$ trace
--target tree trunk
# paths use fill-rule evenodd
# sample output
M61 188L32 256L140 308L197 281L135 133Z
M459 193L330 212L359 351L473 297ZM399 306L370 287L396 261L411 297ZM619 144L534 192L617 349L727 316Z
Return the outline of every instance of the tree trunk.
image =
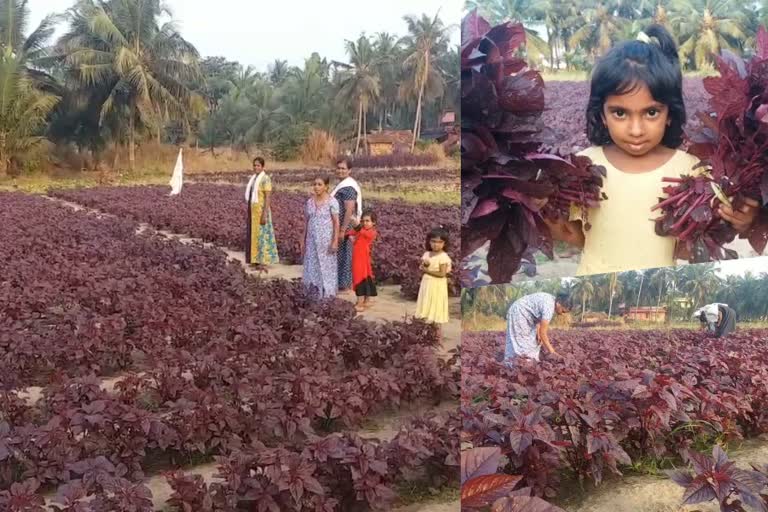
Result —
M639 287L637 302L636 307L639 308L640 299L642 291L643 283L644 279L644 275L641 275L640 288Z
M361 137L362 123L362 100L359 100L358 115L358 124L357 122L358 127L356 143L355 150L355 154L357 155L359 150Z
M129 120L129 158L130 170L133 171L135 170L135 122L134 117L135 113L135 109L131 108Z
M546 27L548 44L549 49L550 67L551 70L554 70L554 56L553 39L552 34L550 31L549 27Z
M113 171L117 171L118 167L119 159L119 152L120 148L118 144L115 144L115 150L112 167Z
M369 154L369 148L367 138L367 109L363 109L363 150L365 155Z
M611 282L609 291L610 295L609 300L609 306L608 317L609 321L611 319L612 311L612 307L614 292L615 283L617 276L615 272L611 277Z
M0 133L0 177L6 176L8 172L8 158L5 151L6 135L5 133Z
M418 137L418 127L421 121L421 111L422 95L422 91L420 88L420 92L418 97L416 114L413 132L413 135L411 147L411 153L413 153L415 146L416 141Z
M422 78L419 89L419 94L417 104L416 119L415 123L411 148L411 154L414 150L416 141L418 138L420 133L421 117L422 101L428 75L429 65L429 54L427 50L425 53L425 60L426 62Z
M657 306L657 311L658 311L660 307L660 303L663 290L663 281L660 285L659 296L658 295Z
M581 320L580 320L583 324L584 320L586 305L586 295L583 291L582 294L582 303L581 316Z

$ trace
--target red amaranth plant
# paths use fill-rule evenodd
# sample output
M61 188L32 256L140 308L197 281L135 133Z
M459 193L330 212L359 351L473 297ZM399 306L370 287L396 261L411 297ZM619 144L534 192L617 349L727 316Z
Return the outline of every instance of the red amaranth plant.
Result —
M715 58L720 76L703 78L704 87L711 95L709 106L710 113L698 112L701 127L689 136L691 144L688 151L702 160L691 175L665 179L670 185L663 189L667 196L652 209L663 213L656 221L656 233L662 236L675 236L681 243L679 248L689 255L689 261L693 263L736 258L737 253L722 247L736 238L737 231L718 215L719 205L731 206L737 209L743 206L746 199L757 200L763 207L760 217L750 230L740 236L747 239L755 250L762 255L768 241L768 133L768 31L761 26L757 36L756 53L748 62L725 49Z
M580 208L588 230L587 208L598 206L605 197L601 190L605 169L591 163L590 158L574 155L571 149L559 147L554 133L543 127L540 118L544 108L544 83L538 71L527 69L524 61L516 52L526 39L522 24L509 22L492 27L474 11L463 20L461 58L462 84L462 256L466 257L489 241L488 271L493 283L508 282L519 269L524 258L530 260L536 250L553 259L553 240L544 219L567 220L572 208ZM548 199L547 206L541 210L541 200Z

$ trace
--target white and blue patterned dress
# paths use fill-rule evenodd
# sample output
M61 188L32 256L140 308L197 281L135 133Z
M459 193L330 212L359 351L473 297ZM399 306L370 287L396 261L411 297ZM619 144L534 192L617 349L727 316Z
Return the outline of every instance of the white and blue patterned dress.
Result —
M537 338L536 327L541 321L551 321L555 313L555 297L547 293L535 293L520 298L509 307L507 314L507 324L505 354L504 360L508 362L517 357L527 357L539 361L540 345Z
M311 293L317 293L321 299L336 296L338 289L338 263L337 254L329 252L334 232L333 225L333 216L339 216L339 203L332 196L324 204L317 205L314 198L310 198L305 205L305 214L307 221L307 228L303 266L303 283Z

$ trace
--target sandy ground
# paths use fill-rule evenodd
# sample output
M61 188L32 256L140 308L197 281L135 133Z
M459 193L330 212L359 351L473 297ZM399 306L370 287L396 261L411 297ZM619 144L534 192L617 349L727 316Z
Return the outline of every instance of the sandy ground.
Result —
M563 503L564 508L570 512L619 512L623 511L642 512L691 512L697 510L704 512L717 512L720 508L714 503L699 504L692 506L680 506L684 489L665 477L643 476L631 476L618 480L612 479L603 483L599 488L588 490L586 497L577 496ZM746 469L751 469L749 464L760 465L768 464L768 437L761 439L747 441L741 446L732 450L729 454L729 459L735 461L737 466Z
M370 418L359 432L362 437L384 440L392 439L397 433L400 427L409 417L429 411L442 412L458 407L457 403L445 402L437 406L430 404L415 404L405 405L399 410L374 416ZM412 316L415 309L415 303L403 298L399 292L399 286L379 286L379 296L373 306L360 315L373 321L397 321ZM229 259L240 262L247 273L265 279L281 278L286 279L301 279L302 267L298 265L272 265L268 273L260 275L246 264L244 252L234 251L179 234L155 230L147 224L141 224L136 233L149 230L158 232L168 238L184 243L200 243L210 248L216 248L226 253ZM451 298L450 303L450 322L443 327L443 343L436 354L441 357L449 357L449 351L458 347L461 335L460 302L459 298ZM438 499L393 509L393 512L458 512L460 508L459 500L447 503ZM165 478L161 474L147 478L146 483L152 492L155 510L162 510L166 501L170 498L172 491ZM216 466L214 462L197 466L184 472L194 475L202 475L206 482L215 482ZM52 198L47 198L78 211L86 210L94 214L109 217L109 214L86 208L78 204ZM42 397L42 387L31 387L19 393L33 403ZM120 375L102 381L102 387L109 391L113 390L116 383L120 381ZM341 297L347 300L355 302L354 295L348 294Z

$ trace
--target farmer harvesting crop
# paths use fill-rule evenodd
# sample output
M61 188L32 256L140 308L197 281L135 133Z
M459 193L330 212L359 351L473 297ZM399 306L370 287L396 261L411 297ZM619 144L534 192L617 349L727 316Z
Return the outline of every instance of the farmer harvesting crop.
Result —
M510 361L516 357L526 357L538 360L542 343L552 355L557 353L550 343L548 332L549 324L555 314L560 315L568 312L571 308L571 302L568 294L560 294L556 297L547 293L535 293L520 298L511 305L507 313L507 329L504 361Z
M676 45L668 31L662 26L652 25L635 40L623 42L608 52L597 64L592 75L590 95L586 112L587 136L593 146L580 152L606 168L607 174L602 189L608 199L588 211L589 227L574 208L568 222L547 222L555 238L584 249L576 275L584 275L669 266L675 265L676 238L657 235L651 211L663 193L663 179L679 179L681 175L689 174L699 159L677 148L681 145L686 115L682 92L682 76ZM738 208L722 205L716 212L739 233L747 233L758 215L759 202L746 198Z
M701 308L694 312L693 317L698 318L701 322L702 328L707 328L711 334L718 338L728 335L735 330L736 312L726 304L716 303L712 303Z
M362 212L362 195L360 185L350 176L351 166L348 159L342 158L337 161L336 172L337 177L340 181L331 194L338 202L340 209L340 228L338 234L338 290L343 293L352 289L352 262L353 242L349 237L347 232L357 224L357 218Z
M261 270L266 270L267 265L277 263L279 259L271 213L271 202L272 185L270 176L265 172L265 162L263 158L257 156L252 163L255 174L250 179L246 188L245 197L248 206L247 213L246 262Z

